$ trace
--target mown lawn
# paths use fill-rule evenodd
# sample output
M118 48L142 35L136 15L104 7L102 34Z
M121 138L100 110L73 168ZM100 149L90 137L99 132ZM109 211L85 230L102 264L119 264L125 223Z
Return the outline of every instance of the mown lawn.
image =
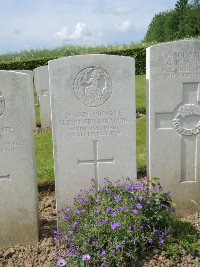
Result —
M39 133L35 133L35 144L36 162L36 166L38 183L43 184L41 183L46 183L54 181L54 169L53 162L52 141L52 137L51 132L41 132ZM136 121L136 146L137 155L136 153L137 167L138 172L144 172L146 169L146 119L145 115L141 115ZM146 108L145 107L145 101L146 103L145 94L145 75L137 75L136 78L136 108L137 112L141 113L145 113ZM39 108L36 98L36 117L37 125L40 125L39 112Z

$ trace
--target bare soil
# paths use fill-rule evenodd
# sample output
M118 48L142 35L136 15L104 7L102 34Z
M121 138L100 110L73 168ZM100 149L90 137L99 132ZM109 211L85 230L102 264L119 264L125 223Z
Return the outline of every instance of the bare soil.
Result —
M55 198L55 194L53 186L47 187L39 187L39 206L40 228L40 236L39 241L36 245L21 246L17 245L6 249L0 250L0 267L50 267L54 266L55 258L55 254L58 249L58 244L52 243L53 230L57 229L56 228L56 217ZM175 262L171 261L158 251L154 251L152 255L144 260L141 259L141 263L137 266L146 267L200 267L200 257L188 255L183 252ZM200 237L200 213L195 213L195 214L184 219L184 220L191 222L198 232Z

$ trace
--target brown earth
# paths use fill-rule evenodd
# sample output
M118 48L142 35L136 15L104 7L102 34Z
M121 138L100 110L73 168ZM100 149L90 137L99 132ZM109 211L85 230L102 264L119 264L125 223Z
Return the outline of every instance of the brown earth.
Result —
M40 227L40 237L39 241L36 245L28 246L17 246L11 247L7 249L0 250L0 267L52 267L55 260L55 254L58 249L58 245L51 242L53 234L53 231L56 227L56 219L55 200L55 196L54 189L51 185L51 187L46 187L40 188L39 193L39 205ZM155 251L150 257L145 259L144 262L141 262L140 267L200 267L200 257L188 255L183 252L178 259L174 262L168 259L162 254L158 251ZM192 216L183 219L190 222L191 222L200 234L200 213L197 213Z

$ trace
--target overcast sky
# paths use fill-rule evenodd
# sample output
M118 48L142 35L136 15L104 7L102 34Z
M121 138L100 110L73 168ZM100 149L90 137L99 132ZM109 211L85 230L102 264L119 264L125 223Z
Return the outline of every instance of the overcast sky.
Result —
M0 55L9 52L13 52L23 50L51 48L57 47L65 44L92 45L123 44L129 44L132 42L139 42L143 39L151 20L156 13L167 10L174 7L177 0L0 0Z

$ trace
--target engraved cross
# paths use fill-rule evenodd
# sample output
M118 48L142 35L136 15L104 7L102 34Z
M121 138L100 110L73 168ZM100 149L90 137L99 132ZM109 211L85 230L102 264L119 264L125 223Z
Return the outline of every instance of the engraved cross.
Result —
M93 149L94 159L92 160L79 160L78 158L78 165L85 164L93 164L94 166L94 171L95 187L97 191L99 187L98 172L98 167L99 163L109 163L113 164L114 162L114 157L110 159L99 159L98 156L98 142L100 141L96 140L93 140Z
M197 142L198 136L200 132L200 96L200 83L183 83L183 99L181 104L176 108L174 112L168 113L155 113L155 128L159 130L175 129L182 138L181 145L181 177L180 182L184 183L189 182L197 182L197 175L199 172L199 168L200 162L198 162L198 157Z
M10 180L10 174L6 175L4 175L0 176L0 180Z

